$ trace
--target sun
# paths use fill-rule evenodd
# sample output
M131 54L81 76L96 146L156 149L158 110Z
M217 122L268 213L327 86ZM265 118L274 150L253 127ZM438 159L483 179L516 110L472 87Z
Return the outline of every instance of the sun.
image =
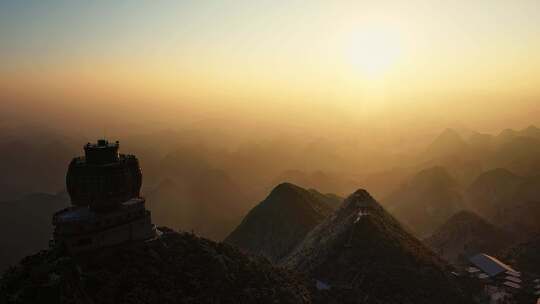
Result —
M348 53L349 60L352 67L366 77L370 78L374 78L382 76L395 66L401 54L401 38L398 32L389 28L379 27L365 27L351 35L349 42Z

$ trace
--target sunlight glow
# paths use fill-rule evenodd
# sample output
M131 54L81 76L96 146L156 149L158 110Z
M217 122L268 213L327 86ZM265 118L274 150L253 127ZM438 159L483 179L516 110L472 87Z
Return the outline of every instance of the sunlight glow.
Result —
M394 67L402 53L402 45L399 33L388 28L367 27L351 35L348 52L350 62L353 68L360 72L364 76L368 78L376 78L380 77Z

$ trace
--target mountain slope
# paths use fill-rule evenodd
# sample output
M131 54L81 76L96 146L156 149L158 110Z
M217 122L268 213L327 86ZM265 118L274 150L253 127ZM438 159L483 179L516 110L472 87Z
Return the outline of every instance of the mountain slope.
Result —
M406 226L411 228L416 235L422 238L430 235L454 214L463 208L463 200L454 179L450 176L444 167L437 166L427 169L421 171L415 175L399 189L392 193L384 202L388 209L399 221L403 222Z
M308 232L333 211L333 205L337 205L337 199L320 193L314 190L307 190L289 183L282 183L273 189L267 198L250 211L237 228L226 238L226 242L255 254L260 254L275 262L280 260L292 250L305 236Z
M500 211L494 221L494 222L501 226L505 230L513 232L518 235L517 239L520 241L526 241L540 233L540 223L537 218L540 218L540 201L529 201L521 202L516 200L510 205Z
M486 172L479 176L477 180L469 186L466 192L466 199L468 207L487 219L505 229L517 233L524 241L536 233L540 233L540 225L537 219L540 214L540 205L539 201L540 193L540 176L520 177L505 169L495 169Z
M506 169L498 168L482 173L467 189L465 195L469 208L473 209L479 214L492 219L499 211L502 208L512 199L512 197L520 185L523 181L523 179Z
M19 267L6 272L0 283L0 303L10 301L23 303L185 303L311 303L310 294L303 281L289 271L272 266L267 260L244 255L235 248L225 244L217 243L190 234L166 231L161 237L155 240L102 250L93 254L76 258L65 256L53 251L44 251L24 259Z
M447 260L453 263L465 262L465 258L480 252L485 252L494 255L509 247L512 243L514 238L511 234L499 228L488 222L473 212L465 211L461 211L453 216L444 224L431 236L425 240L425 243Z
M456 280L450 276L451 268L418 240L406 232L396 220L390 215L364 190L358 190L347 198L341 208L312 230L287 259L284 264L299 271L306 272L314 278L330 286L329 299L334 299L334 303L469 303Z

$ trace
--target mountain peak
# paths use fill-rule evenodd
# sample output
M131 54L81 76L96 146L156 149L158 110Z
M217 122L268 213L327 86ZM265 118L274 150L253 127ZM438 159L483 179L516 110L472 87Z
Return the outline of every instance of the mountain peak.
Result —
M539 128L534 125L530 125L524 130L535 131L540 131L540 128Z
M274 195L278 195L288 193L297 192L302 190L302 188L292 183L286 182L284 182L279 184L273 188L270 194L270 196Z
M433 167L427 168L420 171L410 178L408 182L404 187L412 188L417 192L423 192L432 190L449 189L453 189L457 184L456 180L451 176L446 168L441 166L435 166Z
M456 130L449 128L447 128L437 136L434 142L435 143L445 143L460 144L465 144L465 142L462 137Z
M350 197L354 198L356 200L363 200L361 201L369 200L373 200L373 199L367 190L363 189L357 189L353 194L352 193Z
M427 150L428 157L437 158L461 153L468 148L468 145L458 132L452 129L445 129L440 135L436 137L434 141L430 144Z
M465 224L468 225L474 224L472 225L492 226L487 221L476 213L468 210L461 210L448 219L448 221L441 226L436 232L435 235L442 231L454 229Z
M517 136L517 131L508 128L503 130L495 137L501 142L504 142L509 140Z
M371 208L375 208L376 209L381 208L377 201L371 196L367 190L363 189L359 189L349 195L345 201L344 206L345 209Z
M328 201L335 200L320 193L305 189L290 183L281 183L274 188L267 197L250 211L235 230L224 241L253 253L262 255L273 261L278 261L290 252L304 237L308 232L333 211Z
M309 191L303 188L292 183L287 182L283 182L274 187L265 199L260 203L266 205L271 205L275 208L290 208L286 205L293 204L298 204L297 206L304 206L303 202L309 201L311 195Z
M387 206L393 215L413 230L416 235L423 238L429 236L443 223L456 212L463 209L463 201L461 193L457 188L457 183L448 173L444 167L437 166L431 168L425 169L412 176L402 187L393 192L385 201L385 206Z
M439 137L443 138L444 137L448 137L461 138L461 137L457 131L451 128L446 128L440 135Z
M374 200L365 189L359 189L349 196L342 207L333 216L329 216L312 230L287 258L284 264L298 271L307 273L316 279L330 286L332 295L339 298L346 294L352 299L367 298L374 299L374 303L429 303L435 300L445 299L447 303L461 302L458 286L447 274L447 265L417 239L404 230L401 225ZM443 290L435 288L439 294L430 296L428 300L423 293L415 290L415 284L427 284L435 286L446 286ZM410 270L422 267L423 272L411 272ZM341 299L341 302L351 303L356 301L346 301ZM393 290L392 294L388 294L388 288Z
M463 263L465 258L481 252L489 252L493 254L498 253L512 243L512 236L508 233L490 223L474 212L462 210L454 215L447 221L431 236L425 240L428 245L447 260L454 263Z
M524 136L532 137L536 138L540 137L540 129L534 125L531 125L521 131L520 134Z
M479 191L482 189L494 189L498 188L502 185L514 184L520 181L521 177L516 175L507 169L505 168L496 168L491 170L483 172L480 176L478 176L474 182L468 187L468 192L475 191Z

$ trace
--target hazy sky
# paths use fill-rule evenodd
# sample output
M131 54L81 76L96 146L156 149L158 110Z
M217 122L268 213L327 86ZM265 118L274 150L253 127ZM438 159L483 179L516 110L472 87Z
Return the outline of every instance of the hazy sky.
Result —
M332 126L355 121L410 125L419 122L459 123L476 128L491 129L522 126L538 122L540 89L540 2L536 0L436 1L278 1L0 1L0 97L6 111L24 111L61 119L69 113L103 115L123 109L132 116L143 115L170 121L177 119L252 119L272 124L301 120L312 126Z

